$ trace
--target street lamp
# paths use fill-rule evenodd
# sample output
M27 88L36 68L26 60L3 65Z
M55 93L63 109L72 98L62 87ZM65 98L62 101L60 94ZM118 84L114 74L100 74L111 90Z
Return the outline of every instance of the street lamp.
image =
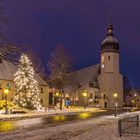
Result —
M117 109L116 111L117 105L117 99L118 95L119 94L115 93L113 95L115 99L115 116L117 115L117 111L116 113Z
M83 95L84 106L84 110L86 108L85 103L85 99L87 95L87 94L84 90Z
M58 91L56 94L57 98L59 95Z
M5 110L5 114L8 114L8 110L7 103L7 96L9 92L9 90L8 89L4 89L4 93L6 98L6 105Z

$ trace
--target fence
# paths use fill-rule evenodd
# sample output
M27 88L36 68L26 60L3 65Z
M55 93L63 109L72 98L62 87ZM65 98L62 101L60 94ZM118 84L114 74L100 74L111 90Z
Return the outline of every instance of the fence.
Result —
M118 121L118 129L120 137L123 135L121 134L129 134L135 136L133 135L137 136L140 136L140 129L139 124L140 124L139 120L139 116L137 114L136 116L132 116L121 119Z

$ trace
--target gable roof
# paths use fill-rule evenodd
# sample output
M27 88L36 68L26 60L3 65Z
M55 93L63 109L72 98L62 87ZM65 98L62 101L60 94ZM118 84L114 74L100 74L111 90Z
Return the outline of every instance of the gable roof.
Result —
M14 79L14 75L17 70L17 65L14 64L6 60L2 59L2 63L0 63L0 79L3 80L9 80L13 81ZM46 81L41 78L40 76L36 74L35 77L36 80L38 81L39 85L47 85Z

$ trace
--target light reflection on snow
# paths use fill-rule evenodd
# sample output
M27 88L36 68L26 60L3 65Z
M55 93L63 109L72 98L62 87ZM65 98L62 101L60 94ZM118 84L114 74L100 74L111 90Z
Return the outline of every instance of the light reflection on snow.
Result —
M86 119L92 116L91 115L90 113L85 113L87 112L79 114L79 118L82 119Z
M0 132L6 132L11 131L15 129L15 126L13 122L0 122Z

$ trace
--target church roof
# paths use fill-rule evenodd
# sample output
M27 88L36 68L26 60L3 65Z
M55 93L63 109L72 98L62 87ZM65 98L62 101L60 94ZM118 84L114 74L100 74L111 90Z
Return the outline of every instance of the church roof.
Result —
M115 43L119 43L117 39L115 37L111 36L107 36L102 42L101 45L103 45L103 44L112 42Z
M13 81L14 77L14 75L17 69L17 65L14 64L10 62L3 59L2 58L2 63L0 63L0 79L3 80L8 80ZM40 76L36 74L35 79L38 81L39 85L47 85L47 84Z
M97 87L98 83L97 77L99 74L100 68L100 64L98 64L96 65L91 66L78 70L73 72L69 74L68 80L68 84L69 86L71 85L75 86L73 85L81 86L79 85L83 86L88 85L91 83L95 84Z

